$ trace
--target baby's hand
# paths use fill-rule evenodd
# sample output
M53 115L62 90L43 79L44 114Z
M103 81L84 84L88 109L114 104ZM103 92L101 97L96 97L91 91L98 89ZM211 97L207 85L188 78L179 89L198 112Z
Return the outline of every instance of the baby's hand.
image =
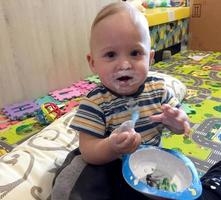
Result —
M140 144L141 142L141 137L139 133L136 133L134 129L131 129L120 133L116 132L113 132L109 137L110 146L114 152L121 155L121 154L125 154L134 152Z
M189 137L190 131L190 127L186 113L181 109L176 108L171 106L167 104L163 104L165 105L162 105L162 113L157 115L152 116L151 115L150 120L156 122L161 122L165 125L172 131L176 133L184 133L185 136Z

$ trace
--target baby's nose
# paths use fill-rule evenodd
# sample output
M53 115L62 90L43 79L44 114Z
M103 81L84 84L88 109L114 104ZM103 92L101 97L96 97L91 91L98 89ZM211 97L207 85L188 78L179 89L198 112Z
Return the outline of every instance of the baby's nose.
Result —
M132 67L131 63L127 60L123 60L120 64L120 69L123 70L131 69Z

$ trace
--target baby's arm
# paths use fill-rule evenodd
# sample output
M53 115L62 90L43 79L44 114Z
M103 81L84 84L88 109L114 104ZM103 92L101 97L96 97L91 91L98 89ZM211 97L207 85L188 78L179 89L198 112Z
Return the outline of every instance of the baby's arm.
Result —
M190 131L190 127L186 113L180 108L171 107L169 104L163 104L162 107L162 113L158 115L151 116L150 119L155 122L161 122L165 125L173 132L178 134L180 133L184 133L184 135L189 136Z
M136 150L136 149L139 145L141 142L141 136L132 129L129 131L125 131L121 133L112 133L109 137L105 138L98 138L94 136L84 133L81 132L79 138L79 142L80 150L82 154L84 160L89 163L97 165L102 164L104 164L114 160L118 158L123 154L127 153L131 153Z

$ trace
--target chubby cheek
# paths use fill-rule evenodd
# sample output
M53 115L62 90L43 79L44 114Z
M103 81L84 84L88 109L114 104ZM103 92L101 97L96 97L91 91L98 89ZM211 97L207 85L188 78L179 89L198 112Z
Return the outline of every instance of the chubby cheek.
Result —
M147 77L149 69L149 66L142 64L137 68L137 73L140 74L141 77Z
M114 80L113 81L113 77L111 73L110 71L110 73L104 72L105 73L101 73L99 76L101 81L105 86L109 86L112 85L112 84Z
M113 72L109 69L105 67L102 67L98 72L99 77L102 79L106 79L108 75L109 77Z
M103 68L97 71L97 73L102 83L106 86L107 86L114 80L110 79L114 76L112 76L113 72L110 70L104 67Z

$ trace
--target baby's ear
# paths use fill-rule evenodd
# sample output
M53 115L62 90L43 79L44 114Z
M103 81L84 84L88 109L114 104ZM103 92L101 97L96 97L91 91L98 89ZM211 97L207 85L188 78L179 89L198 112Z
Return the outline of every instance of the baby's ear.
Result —
M150 60L150 65L154 64L154 58L155 52L156 51L152 50L150 52L150 57L149 62Z
M91 53L88 53L86 56L88 63L92 72L96 74L96 70L94 65L94 61Z

